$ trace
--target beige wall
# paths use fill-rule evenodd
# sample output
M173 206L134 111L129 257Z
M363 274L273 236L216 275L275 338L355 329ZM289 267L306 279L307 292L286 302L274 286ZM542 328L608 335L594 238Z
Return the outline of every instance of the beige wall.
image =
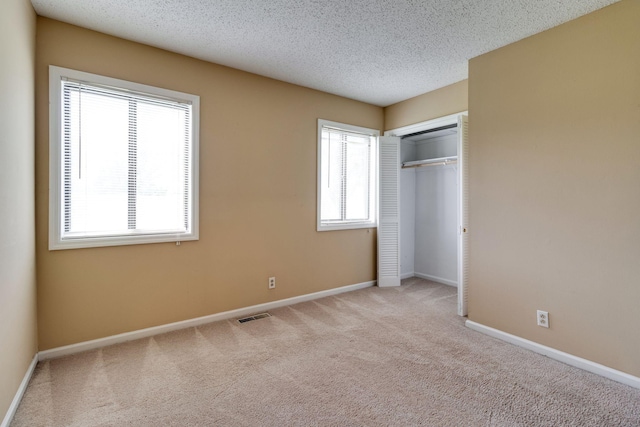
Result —
M394 129L405 126L468 110L468 80L459 82L389 106L385 108L385 130Z
M605 365L640 377L640 336L638 329L640 286L640 1L625 0L563 25L471 60L469 70L470 170L470 282L469 319ZM536 309L549 310L551 329L536 327Z
M315 233L316 121L317 117L387 130L470 109L471 229L470 319L639 376L640 339L635 330L639 288L640 194L640 143L640 82L639 33L640 3L628 0L470 61L470 79L382 109L189 58L38 17L36 124L38 294L41 350L150 326L375 279L375 232L367 230ZM48 252L47 248L48 144L47 64L53 64L201 95L201 240L181 245L161 244ZM552 327L548 330L535 326L535 309L550 311ZM272 274L279 278L276 291L266 290L266 278Z
M5 0L0 3L0 96L0 222L3 226L0 241L0 422L4 417L37 349L36 314L34 203L34 80L36 14L28 0Z
M382 130L384 109L378 107L223 67L39 17L37 29L36 106L37 228L39 337L41 350L153 326L375 279L375 230L316 232L316 131L318 117ZM200 139L200 240L177 245L171 243L56 251L47 250L48 192L48 65L52 64L199 95L201 100ZM277 276L277 289L269 291L267 287L267 277Z

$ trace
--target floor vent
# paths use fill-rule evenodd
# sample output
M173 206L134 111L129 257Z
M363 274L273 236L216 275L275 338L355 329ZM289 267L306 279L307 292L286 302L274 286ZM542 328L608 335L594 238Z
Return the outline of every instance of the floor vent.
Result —
M259 314L258 314L246 317L239 319L238 320L239 323L245 323L251 321L260 319L268 317L270 317L272 316L268 313L261 313Z

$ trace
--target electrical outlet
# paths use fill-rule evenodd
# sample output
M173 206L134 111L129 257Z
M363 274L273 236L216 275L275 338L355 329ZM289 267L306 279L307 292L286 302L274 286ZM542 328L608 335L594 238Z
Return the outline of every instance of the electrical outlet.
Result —
M274 277L269 277L268 282L268 288L271 289L275 289L276 285L276 278Z
M542 327L549 328L549 313L545 311L539 310L537 310L537 325Z

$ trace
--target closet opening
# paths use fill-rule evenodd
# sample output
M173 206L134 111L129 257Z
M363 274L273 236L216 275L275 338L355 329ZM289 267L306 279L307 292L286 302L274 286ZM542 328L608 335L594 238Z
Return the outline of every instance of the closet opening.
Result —
M385 136L396 136L394 140L397 145L397 158L396 166L398 217L397 246L398 280L411 277L419 277L458 288L458 315L467 315L467 266L468 260L466 248L467 222L467 196L468 180L466 170L466 157L468 152L466 112L433 120L385 132ZM379 244L379 259L388 259L385 247ZM381 181L380 186L386 185L388 189L388 182ZM381 151L381 166L385 160ZM388 170L387 180L393 180Z
M416 137L423 135L437 133L441 131L447 130L458 127L458 123L453 123L455 124L446 125L437 127L432 129L428 129L411 133L409 134L400 136L401 140L409 138Z

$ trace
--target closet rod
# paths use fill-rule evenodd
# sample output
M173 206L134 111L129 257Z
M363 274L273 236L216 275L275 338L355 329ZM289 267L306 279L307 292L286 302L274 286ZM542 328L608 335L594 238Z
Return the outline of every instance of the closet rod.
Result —
M413 168L427 166L441 166L446 165L457 164L457 156L453 157L448 157L425 160L406 162L403 163L402 166L403 169L408 168Z
M456 122L453 124L447 125L430 129L409 134L405 135L403 135L399 138L403 139L414 136L430 133L448 129L456 128L458 126Z

